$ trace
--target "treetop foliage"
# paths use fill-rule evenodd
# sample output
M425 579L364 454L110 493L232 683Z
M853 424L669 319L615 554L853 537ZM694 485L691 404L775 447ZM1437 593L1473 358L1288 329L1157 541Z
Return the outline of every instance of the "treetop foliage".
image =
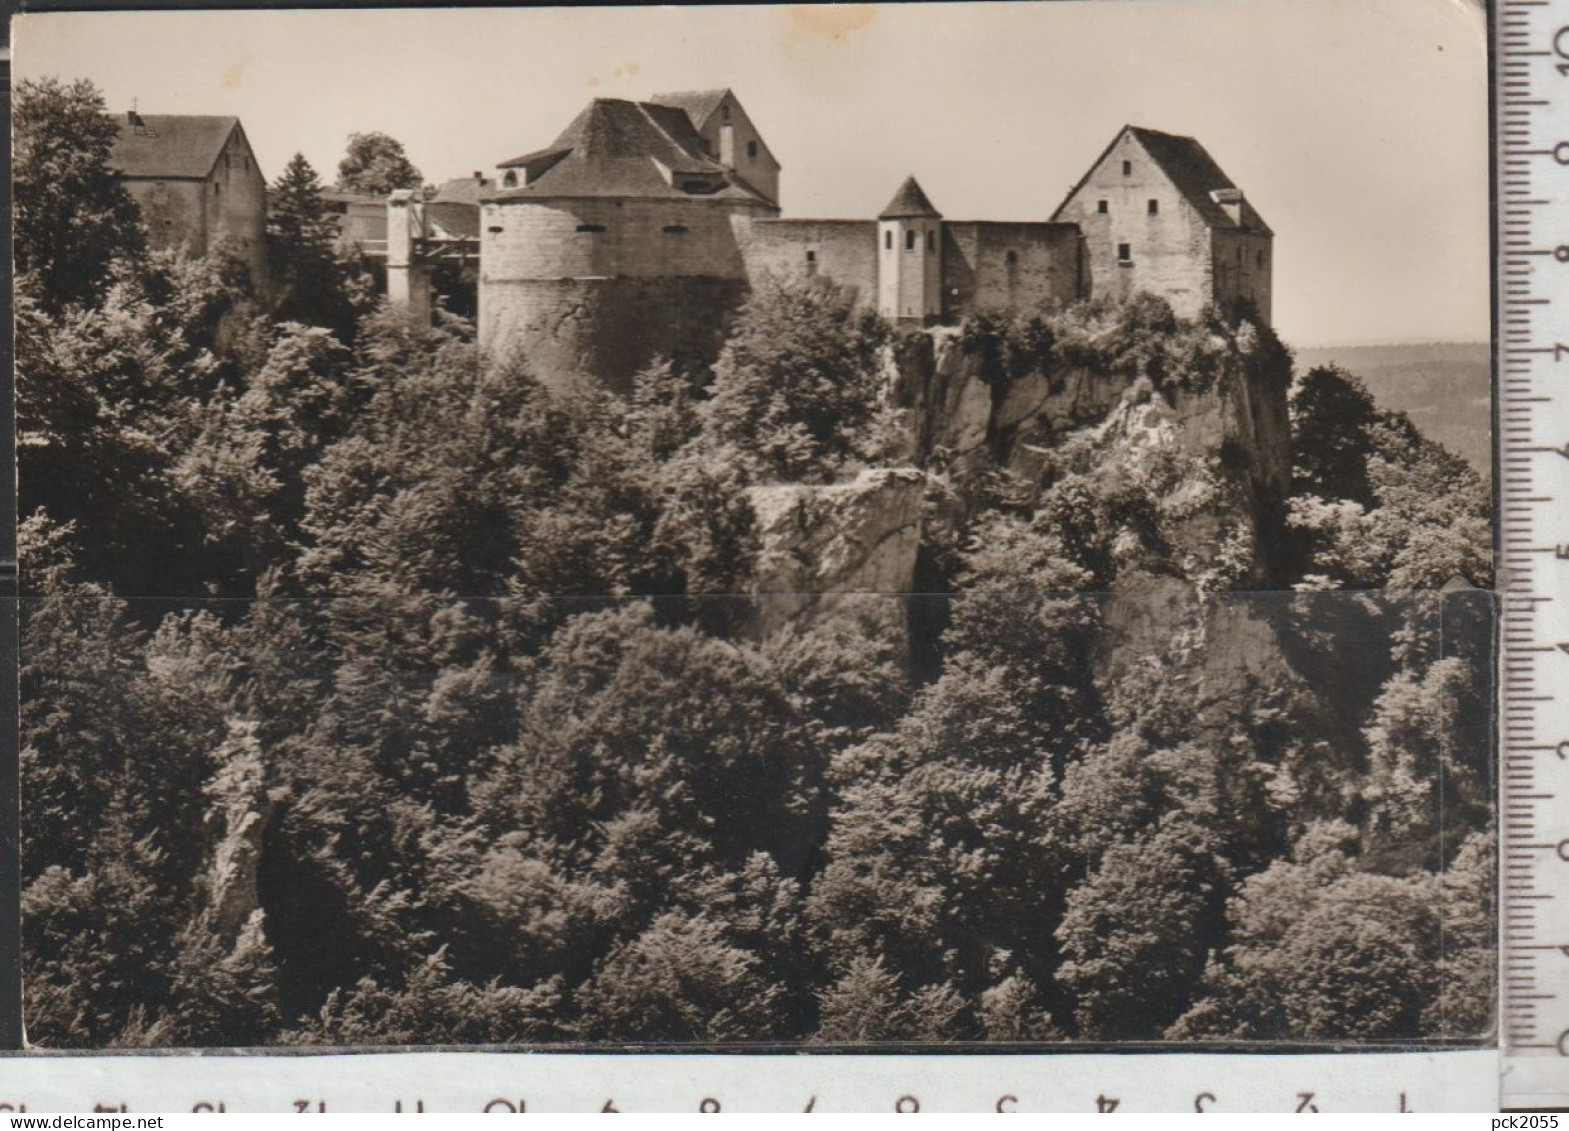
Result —
M419 189L423 182L423 175L410 161L401 142L382 132L372 131L364 133L355 132L349 136L345 155L339 162L335 187L340 190L385 196L398 189Z

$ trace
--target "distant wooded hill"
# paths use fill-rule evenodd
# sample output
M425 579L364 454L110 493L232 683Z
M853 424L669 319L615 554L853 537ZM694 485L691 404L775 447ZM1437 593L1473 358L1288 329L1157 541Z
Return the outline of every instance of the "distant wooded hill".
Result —
M1422 344L1306 348L1296 350L1298 373L1323 365L1335 364L1359 377L1382 407L1406 413L1424 435L1462 456L1484 476L1491 474L1490 348L1487 343L1430 343Z

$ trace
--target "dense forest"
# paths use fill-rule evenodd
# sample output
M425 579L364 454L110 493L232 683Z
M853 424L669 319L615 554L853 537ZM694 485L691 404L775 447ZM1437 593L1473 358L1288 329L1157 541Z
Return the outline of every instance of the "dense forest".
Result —
M314 172L298 157L269 193L274 276L264 294L221 249L201 260L152 249L106 163L115 130L89 84L22 83L16 91L17 344L22 556L23 931L27 1037L41 1047L634 1042L1396 1041L1485 1039L1493 1024L1490 503L1477 474L1333 368L1300 373L1269 329L1215 313L1183 322L1157 299L974 318L956 339L993 382L1075 370L1127 385L1129 408L1196 395L1230 377L1290 392L1291 489L1270 508L1240 497L1230 448L1137 454L1100 420L1067 427L1032 464L919 458L925 489L919 594L858 592L774 632L758 632L759 487L836 482L909 459L885 372L907 338L827 287L763 288L744 305L717 360L650 366L629 396L541 385L521 357L482 357L463 318L418 325L379 302L358 264L334 251ZM1257 526L1210 519L1246 509Z

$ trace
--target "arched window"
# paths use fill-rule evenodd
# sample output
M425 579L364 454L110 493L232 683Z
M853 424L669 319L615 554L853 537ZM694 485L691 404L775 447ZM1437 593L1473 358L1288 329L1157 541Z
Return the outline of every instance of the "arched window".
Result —
M905 234L905 250L908 251L914 250L916 245L916 232L912 230L907 230Z
M517 187L518 179L515 170L508 170L505 174L503 180L503 187L508 189Z
M885 231L885 249L891 250L893 246L893 234L891 230Z

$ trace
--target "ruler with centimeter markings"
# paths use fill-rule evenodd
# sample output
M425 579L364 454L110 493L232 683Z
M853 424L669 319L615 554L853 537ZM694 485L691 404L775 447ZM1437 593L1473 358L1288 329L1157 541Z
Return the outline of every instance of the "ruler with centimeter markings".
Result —
M1512 1107L1569 1106L1569 697L1557 694L1569 680L1569 391L1569 115L1569 0L1499 0L1493 13L1496 224L1498 527L1502 630L1500 641L1500 884L1502 1105Z

